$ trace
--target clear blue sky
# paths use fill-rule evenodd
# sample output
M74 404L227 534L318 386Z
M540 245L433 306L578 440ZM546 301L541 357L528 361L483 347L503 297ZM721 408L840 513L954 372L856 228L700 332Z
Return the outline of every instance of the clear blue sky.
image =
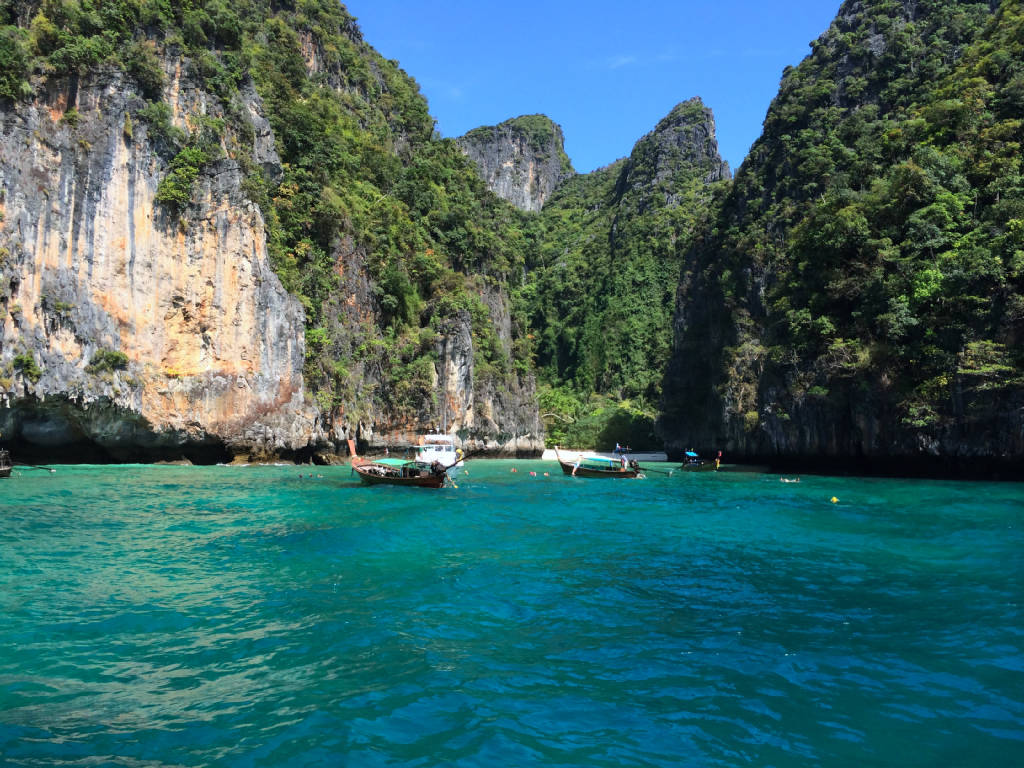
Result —
M651 130L677 103L698 95L714 111L721 154L735 171L760 133L765 113L777 90L784 66L797 64L810 52L809 43L825 32L838 10L841 0L710 0L635 0L631 3L602 0L520 0L516 2L479 0L353 0L345 4L357 19L366 41L386 58L395 59L419 84L442 136L455 138L478 126L496 124L518 115L544 113L563 127L567 152L578 172L587 172L628 155L636 141Z

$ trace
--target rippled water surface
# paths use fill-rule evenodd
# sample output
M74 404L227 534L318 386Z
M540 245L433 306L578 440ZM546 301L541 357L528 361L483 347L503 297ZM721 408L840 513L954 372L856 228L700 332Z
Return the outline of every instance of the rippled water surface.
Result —
M983 766L1024 765L1024 485L814 478L783 484L777 475L657 475L633 482L544 477L552 463L473 460L455 489L425 490L360 486L343 468L261 467L58 467L55 473L24 469L0 486L0 764L18 766L806 766Z

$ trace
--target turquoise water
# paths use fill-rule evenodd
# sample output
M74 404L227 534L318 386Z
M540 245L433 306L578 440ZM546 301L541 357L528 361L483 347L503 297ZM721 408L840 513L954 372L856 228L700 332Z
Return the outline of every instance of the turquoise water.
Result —
M789 485L772 475L654 475L635 482L544 477L552 463L472 460L457 489L425 490L361 486L342 468L254 467L58 467L54 474L28 469L0 485L0 764L7 766L995 766L1024 764L1024 489L1022 485L806 477Z

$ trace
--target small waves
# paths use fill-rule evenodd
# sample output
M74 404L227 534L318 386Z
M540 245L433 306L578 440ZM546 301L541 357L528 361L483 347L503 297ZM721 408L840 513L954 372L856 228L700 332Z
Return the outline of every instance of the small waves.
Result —
M0 538L0 753L9 765L233 766L360 765L735 766L1005 764L1024 754L1022 675L1020 495L1001 485L975 517L978 486L811 478L788 486L771 477L658 476L631 482L580 481L558 475L543 477L543 463L472 462L456 489L434 492L356 486L342 467L298 479L295 467L104 467L67 469L32 487L5 485L7 525Z

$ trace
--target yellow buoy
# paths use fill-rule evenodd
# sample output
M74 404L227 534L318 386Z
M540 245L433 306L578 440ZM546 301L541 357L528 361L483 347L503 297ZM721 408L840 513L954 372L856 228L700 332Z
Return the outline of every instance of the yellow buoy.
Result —
M838 503L839 499L837 497L833 496L831 499L831 503L836 504L834 503Z

